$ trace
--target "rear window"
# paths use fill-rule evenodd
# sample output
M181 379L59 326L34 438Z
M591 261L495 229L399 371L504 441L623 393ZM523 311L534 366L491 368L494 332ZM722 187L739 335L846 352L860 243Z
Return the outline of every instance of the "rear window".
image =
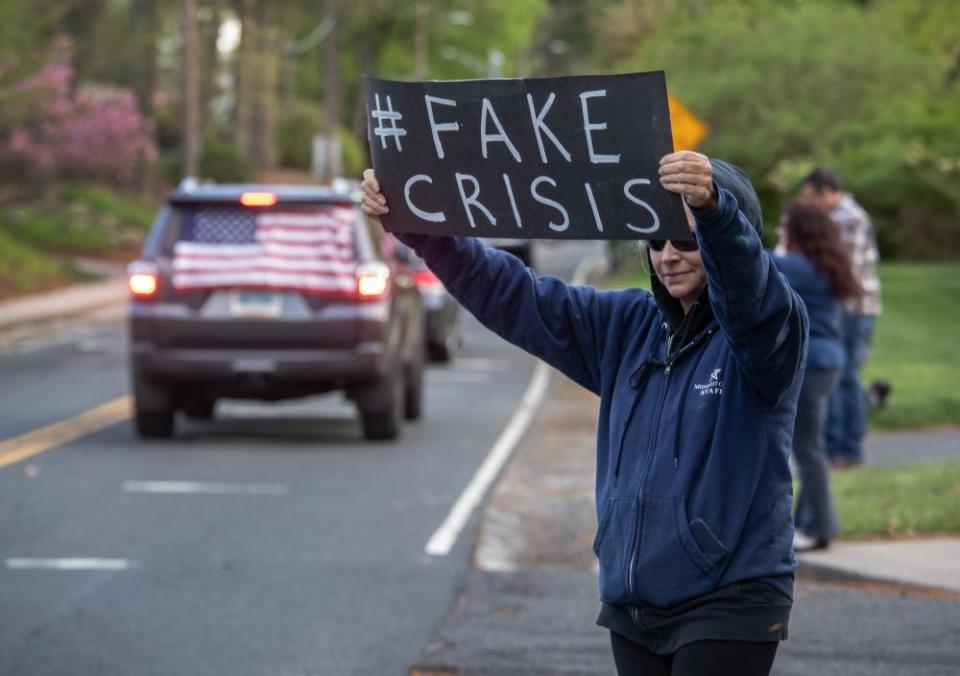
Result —
M237 205L180 205L175 210L166 254L173 260L173 288L182 291L208 290L222 288L251 288L289 290L320 294L353 292L356 284L355 273L357 258L354 236L356 213L352 207L333 205L279 205L269 208L247 208Z

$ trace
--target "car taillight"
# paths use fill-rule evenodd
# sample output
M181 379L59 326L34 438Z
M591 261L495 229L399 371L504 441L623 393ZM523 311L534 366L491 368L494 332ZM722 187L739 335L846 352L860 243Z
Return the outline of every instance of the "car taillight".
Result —
M141 299L148 299L153 297L156 293L158 288L159 272L157 265L153 263L142 261L136 261L129 264L127 270L129 288L134 298Z
M375 299L383 297L387 292L389 288L389 284L390 270L388 266L382 263L376 262L364 264L358 267L356 272L358 296L363 299Z
M430 293L441 293L445 290L442 283L431 270L417 270L412 276L415 283L419 290Z

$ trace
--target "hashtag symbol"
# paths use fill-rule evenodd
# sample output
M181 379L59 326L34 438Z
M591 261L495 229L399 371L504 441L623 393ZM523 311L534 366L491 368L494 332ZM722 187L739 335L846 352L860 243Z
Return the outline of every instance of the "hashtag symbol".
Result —
M377 120L377 126L374 131L376 136L380 137L382 148L386 150L387 144L387 137L393 137L398 151L402 152L402 147L400 137L407 134L406 130L397 126L397 121L401 120L403 115L393 110L392 101L389 95L386 96L387 110L381 109L379 94L375 94L375 102L376 108L372 113L373 118Z

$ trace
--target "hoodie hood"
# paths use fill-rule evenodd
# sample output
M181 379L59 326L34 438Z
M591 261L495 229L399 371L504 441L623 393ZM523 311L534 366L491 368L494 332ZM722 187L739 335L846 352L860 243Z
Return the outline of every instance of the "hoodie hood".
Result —
M682 334L693 338L712 318L707 287L703 289L689 317L686 316L679 301L671 296L656 276L648 248L647 254L650 267L651 288L657 304L669 323L671 332L677 334L682 329ZM711 159L714 182L718 190L725 189L735 197L739 209L759 235L762 231L763 218L759 199L747 174L740 168L723 160ZM675 344L673 349L679 349L683 345Z

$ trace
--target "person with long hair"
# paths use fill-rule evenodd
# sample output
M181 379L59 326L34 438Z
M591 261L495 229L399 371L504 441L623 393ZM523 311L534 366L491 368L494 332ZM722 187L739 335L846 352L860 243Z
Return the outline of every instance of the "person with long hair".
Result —
M489 248L475 238L401 234L397 236L417 251L456 299L488 328L542 359L600 397L597 443L596 500L599 522L593 550L599 559L600 613L596 623L610 631L614 659L619 676L767 676L781 640L786 639L796 563L793 555L792 488L788 446L803 374L808 327L803 303L778 271L759 239L762 217L759 201L747 175L732 165L688 150L663 156L658 177L664 189L684 196L690 238L649 240L652 293L638 288L602 291L536 273L511 254ZM364 172L363 209L375 218L390 211L372 169Z
M779 247L786 254L774 258L777 266L803 300L809 317L810 333L807 363L798 404L792 450L800 474L800 486L795 513L794 547L797 552L824 548L839 531L840 525L833 504L829 483L829 469L825 446L825 431L829 399L841 376L845 358L841 335L842 301L857 298L861 293L860 284L851 272L849 254L839 232L826 212L813 200L796 200L789 205L778 228Z
M841 342L845 355L845 363L838 383L829 402L825 436L826 452L833 468L842 469L862 464L864 460L863 442L866 432L866 416L869 405L883 406L892 384L884 380L874 381L866 390L861 383L860 371L868 358L874 329L882 310L880 281L877 272L880 259L874 227L868 214L849 192L845 191L835 173L823 167L816 167L804 178L801 187L803 198L811 200L827 212L848 252L851 272L863 291L843 303L841 330Z

